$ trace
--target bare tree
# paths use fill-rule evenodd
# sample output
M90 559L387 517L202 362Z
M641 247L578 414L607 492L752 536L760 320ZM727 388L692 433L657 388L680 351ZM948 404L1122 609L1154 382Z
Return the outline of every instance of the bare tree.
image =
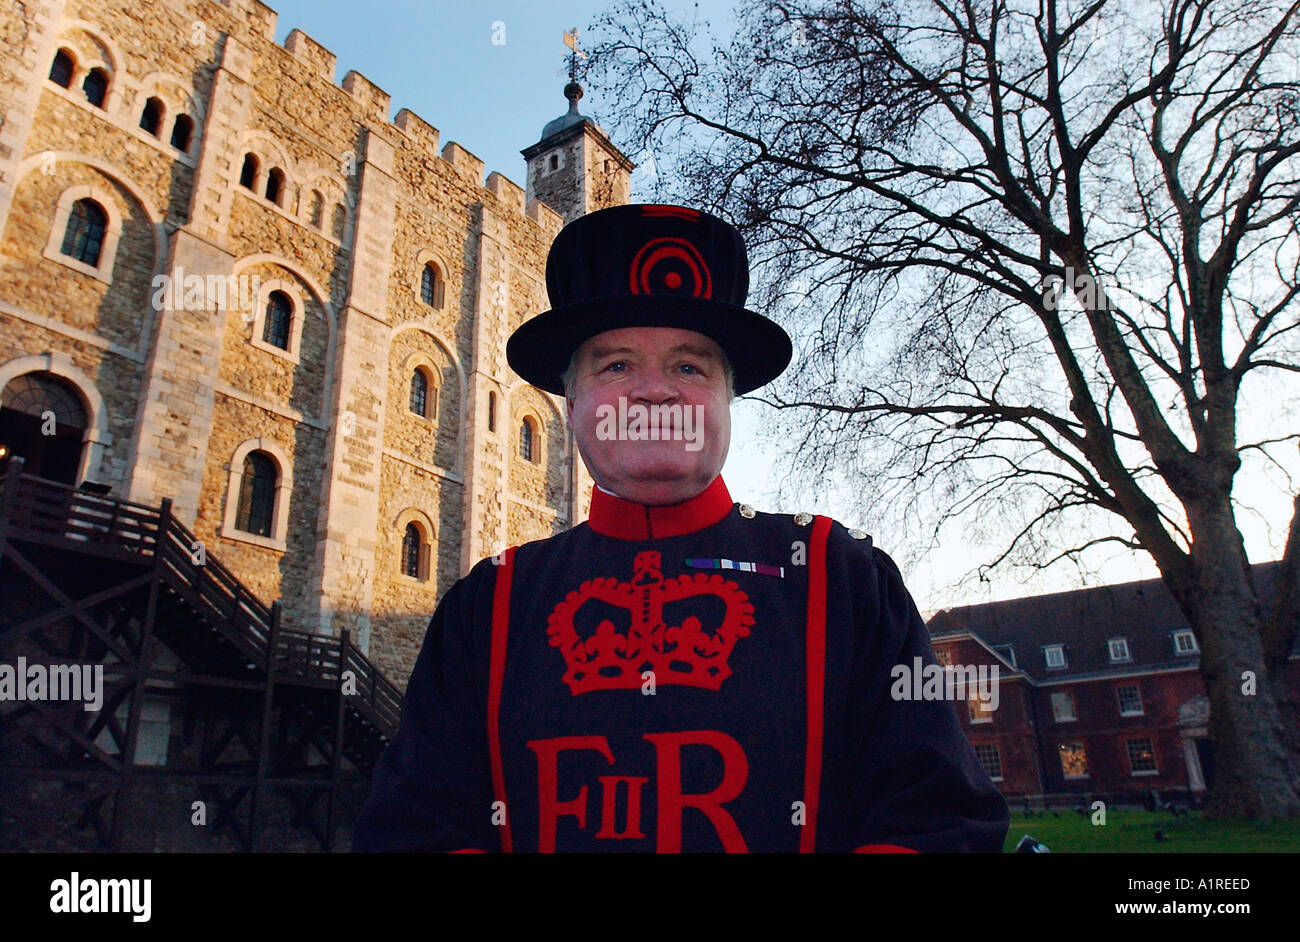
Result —
M678 171L658 193L713 208L742 226L759 262L760 302L800 330L799 362L769 402L789 413L802 461L818 473L849 466L872 472L861 489L882 500L906 494L938 519L995 510L1018 521L1008 549L1046 564L1110 542L1149 553L1199 639L1217 754L1209 813L1265 818L1300 814L1300 748L1283 670L1300 626L1300 500L1297 495L1273 607L1264 611L1234 512L1233 487L1245 457L1285 467L1298 436L1267 381L1296 394L1300 173L1300 18L1296 6L1256 0L1164 0L1160 5L1106 0L874 0L867 2L749 2L729 45L703 49L693 29L650 2L625 2L601 19L589 75L600 88L618 91L618 112L607 119L631 154L649 152ZM1242 388L1248 381L1270 405L1272 431L1240 435Z

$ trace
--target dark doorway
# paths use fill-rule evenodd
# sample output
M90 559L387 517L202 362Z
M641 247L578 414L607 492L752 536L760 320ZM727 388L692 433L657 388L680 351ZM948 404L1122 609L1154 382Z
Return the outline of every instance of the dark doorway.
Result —
M1197 738L1195 742L1196 748L1202 771L1207 787L1212 788L1214 784L1214 743L1208 738Z
M53 374L38 372L23 375L10 382L0 394L0 445L5 459L14 456L24 458L24 472L62 483L76 485L88 415L76 389Z

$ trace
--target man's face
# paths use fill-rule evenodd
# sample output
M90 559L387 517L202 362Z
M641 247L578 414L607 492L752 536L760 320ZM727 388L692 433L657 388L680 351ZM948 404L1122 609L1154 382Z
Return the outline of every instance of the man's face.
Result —
M730 444L730 406L722 350L713 340L696 332L674 328L636 327L607 331L587 340L579 350L572 387L567 392L567 412L580 452L596 483L626 499L653 505L675 504L702 492L720 472Z

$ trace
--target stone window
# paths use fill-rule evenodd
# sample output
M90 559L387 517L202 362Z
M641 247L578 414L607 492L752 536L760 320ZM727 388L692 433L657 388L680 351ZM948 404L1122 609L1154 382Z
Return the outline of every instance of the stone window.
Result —
M1131 772L1133 776L1159 774L1151 739L1146 737L1126 740L1126 745Z
M68 219L61 250L63 254L92 267L98 267L108 223L107 215L102 206L92 199L82 198L74 203Z
M320 230L323 222L323 196L319 190L313 190L311 194L309 206L309 221L311 226Z
M540 448L537 439L537 429L535 420L530 417L525 417L522 421L520 429L519 450L519 456L530 462L538 463L540 459Z
M1129 716L1142 715L1144 711L1138 685L1124 685L1116 688L1116 693L1121 716Z
M257 158L254 154L250 153L245 155L240 176L240 185L251 190L255 190L257 177L259 168L259 163Z
M236 527L244 532L269 538L272 534L277 476L275 462L265 453L254 451L245 456L236 519Z
M164 109L161 100L155 97L150 97L146 102L142 113L139 127L151 135L157 137L161 128Z
M193 137L194 123L193 119L187 114L178 114L175 120L170 139L171 146L184 153L189 151Z
M1003 778L1003 773L999 750L997 744L975 744L974 749L980 764L991 780L1000 782Z
M272 291L268 298L263 336L265 342L281 349L289 350L293 305L287 295L280 291Z
M64 88L70 88L75 70L75 63L71 54L65 49L60 49L54 58L49 76L49 79Z
M424 267L421 278L421 297L424 303L435 308L442 308L444 301L444 283L437 266L432 263L427 263Z
M1067 779L1076 779L1089 777L1085 749L1082 743L1074 742L1060 744L1058 748L1063 775Z
M559 160L558 155L552 154L549 160L549 171L557 171L559 167Z
M488 399L488 432L495 432L496 428L496 396L495 392L490 391Z
M417 367L412 374L410 385L410 411L424 418L431 419L437 419L438 385L426 368L422 367Z
M278 205L282 204L284 189L285 176L281 168L272 168L268 174L264 195L266 199Z
M346 211L344 207L341 203L336 203L332 211L331 232L334 239L342 241L345 233L346 223Z
M87 74L82 87L88 101L91 105L102 108L105 100L108 87L108 75L103 69L95 68Z
M402 546L402 571L404 575L417 579L421 578L421 536L418 526L413 522L406 525Z

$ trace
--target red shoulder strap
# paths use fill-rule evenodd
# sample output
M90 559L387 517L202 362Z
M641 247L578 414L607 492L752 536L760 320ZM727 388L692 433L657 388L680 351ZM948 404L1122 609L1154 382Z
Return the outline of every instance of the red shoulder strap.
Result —
M515 553L515 547L505 550L504 560L497 568L493 601L489 685L487 711L487 730L494 797L505 810L504 824L501 828L501 843L503 853L512 853L511 812L507 803L500 744L500 705L506 659L510 603Z
M827 586L826 547L831 521L830 517L816 516L812 528L808 558L809 573L806 627L806 693L807 717L804 800L806 819L800 834L800 853L812 853L815 849L824 729L824 708Z

